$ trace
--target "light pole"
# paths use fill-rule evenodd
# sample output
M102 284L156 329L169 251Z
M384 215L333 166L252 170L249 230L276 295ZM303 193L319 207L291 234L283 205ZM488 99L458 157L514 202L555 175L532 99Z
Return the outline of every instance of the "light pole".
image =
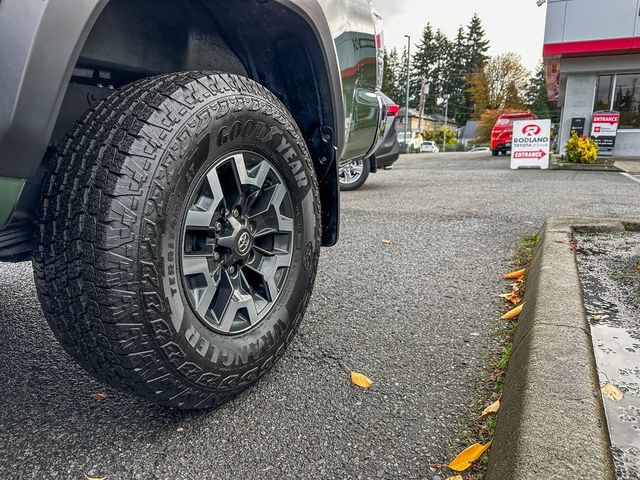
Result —
M406 92L405 115L405 123L404 136L405 142L407 149L407 153L409 153L409 139L407 133L409 117L409 101L410 79L410 60L411 38L409 35L405 35L408 44L407 49L407 66L406 64L407 72Z
M443 94L443 98L445 102L445 115L443 137L444 135L443 144L443 152L446 152L447 131L448 115L448 105L450 97L450 94Z

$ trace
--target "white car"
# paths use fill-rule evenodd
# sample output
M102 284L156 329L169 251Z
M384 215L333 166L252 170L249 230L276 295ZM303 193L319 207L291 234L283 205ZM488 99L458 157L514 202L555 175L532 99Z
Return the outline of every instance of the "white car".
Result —
M398 135L398 141L401 146L401 151L405 153L418 153L421 151L423 143L423 137L417 132L400 132ZM406 143L408 138L408 149Z
M421 150L423 153L439 153L439 149L435 142L431 141L424 141L422 145Z
M484 153L491 152L491 149L488 147L474 147L468 152L471 153Z

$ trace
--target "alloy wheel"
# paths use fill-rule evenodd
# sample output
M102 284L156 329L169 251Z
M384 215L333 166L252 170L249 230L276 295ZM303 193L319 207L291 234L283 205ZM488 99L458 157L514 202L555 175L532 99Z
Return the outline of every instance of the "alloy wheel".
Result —
M254 152L236 152L217 162L197 180L197 186L190 198L183 225L181 264L183 285L191 308L203 323L215 331L227 335L237 335L256 327L268 313L278 298L291 266L294 228L293 207L290 194L282 178L268 159Z

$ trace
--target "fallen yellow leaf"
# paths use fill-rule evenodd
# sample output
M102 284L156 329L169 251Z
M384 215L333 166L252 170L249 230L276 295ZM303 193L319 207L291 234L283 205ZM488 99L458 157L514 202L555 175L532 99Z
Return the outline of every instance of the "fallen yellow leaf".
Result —
M106 480L106 477L92 477L83 472L83 473L85 480Z
M446 479L447 480L463 480L462 476L460 475L455 475L457 476L453 476Z
M602 388L602 392L610 399L614 401L618 401L622 400L623 396L623 394L619 389L609 382Z
M463 451L447 466L452 470L460 472L467 470L476 460L480 458L485 451L490 447L492 442L490 441L484 445L477 443L469 447Z
M504 314L501 318L503 320L510 320L515 318L519 316L522 312L524 305L523 303L515 308Z
M499 295L500 297L513 304L514 306L519 304L522 300L516 293L510 293L508 294L503 294Z
M526 273L526 269L521 269L523 270L514 271L507 274L503 277L506 279L518 280L523 277Z
M373 381L366 376L360 373L355 372L351 372L351 380L353 384L359 387L366 389L370 389L373 385Z
M497 401L490 405L485 408L482 413L481 417L483 417L492 413L497 413L500 407L500 399L497 400Z

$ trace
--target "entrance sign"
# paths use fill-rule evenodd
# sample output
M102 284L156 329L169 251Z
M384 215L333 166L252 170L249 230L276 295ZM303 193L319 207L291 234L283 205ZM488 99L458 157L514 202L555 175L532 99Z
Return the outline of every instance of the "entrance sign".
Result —
M613 111L598 111L593 114L593 119L592 123L591 136L597 144L599 149L599 154L605 156L612 156L615 146L620 117L620 113Z
M543 169L549 169L550 151L551 127L551 120L520 120L513 123L513 136L511 150L511 169L517 169L523 167L537 167Z

